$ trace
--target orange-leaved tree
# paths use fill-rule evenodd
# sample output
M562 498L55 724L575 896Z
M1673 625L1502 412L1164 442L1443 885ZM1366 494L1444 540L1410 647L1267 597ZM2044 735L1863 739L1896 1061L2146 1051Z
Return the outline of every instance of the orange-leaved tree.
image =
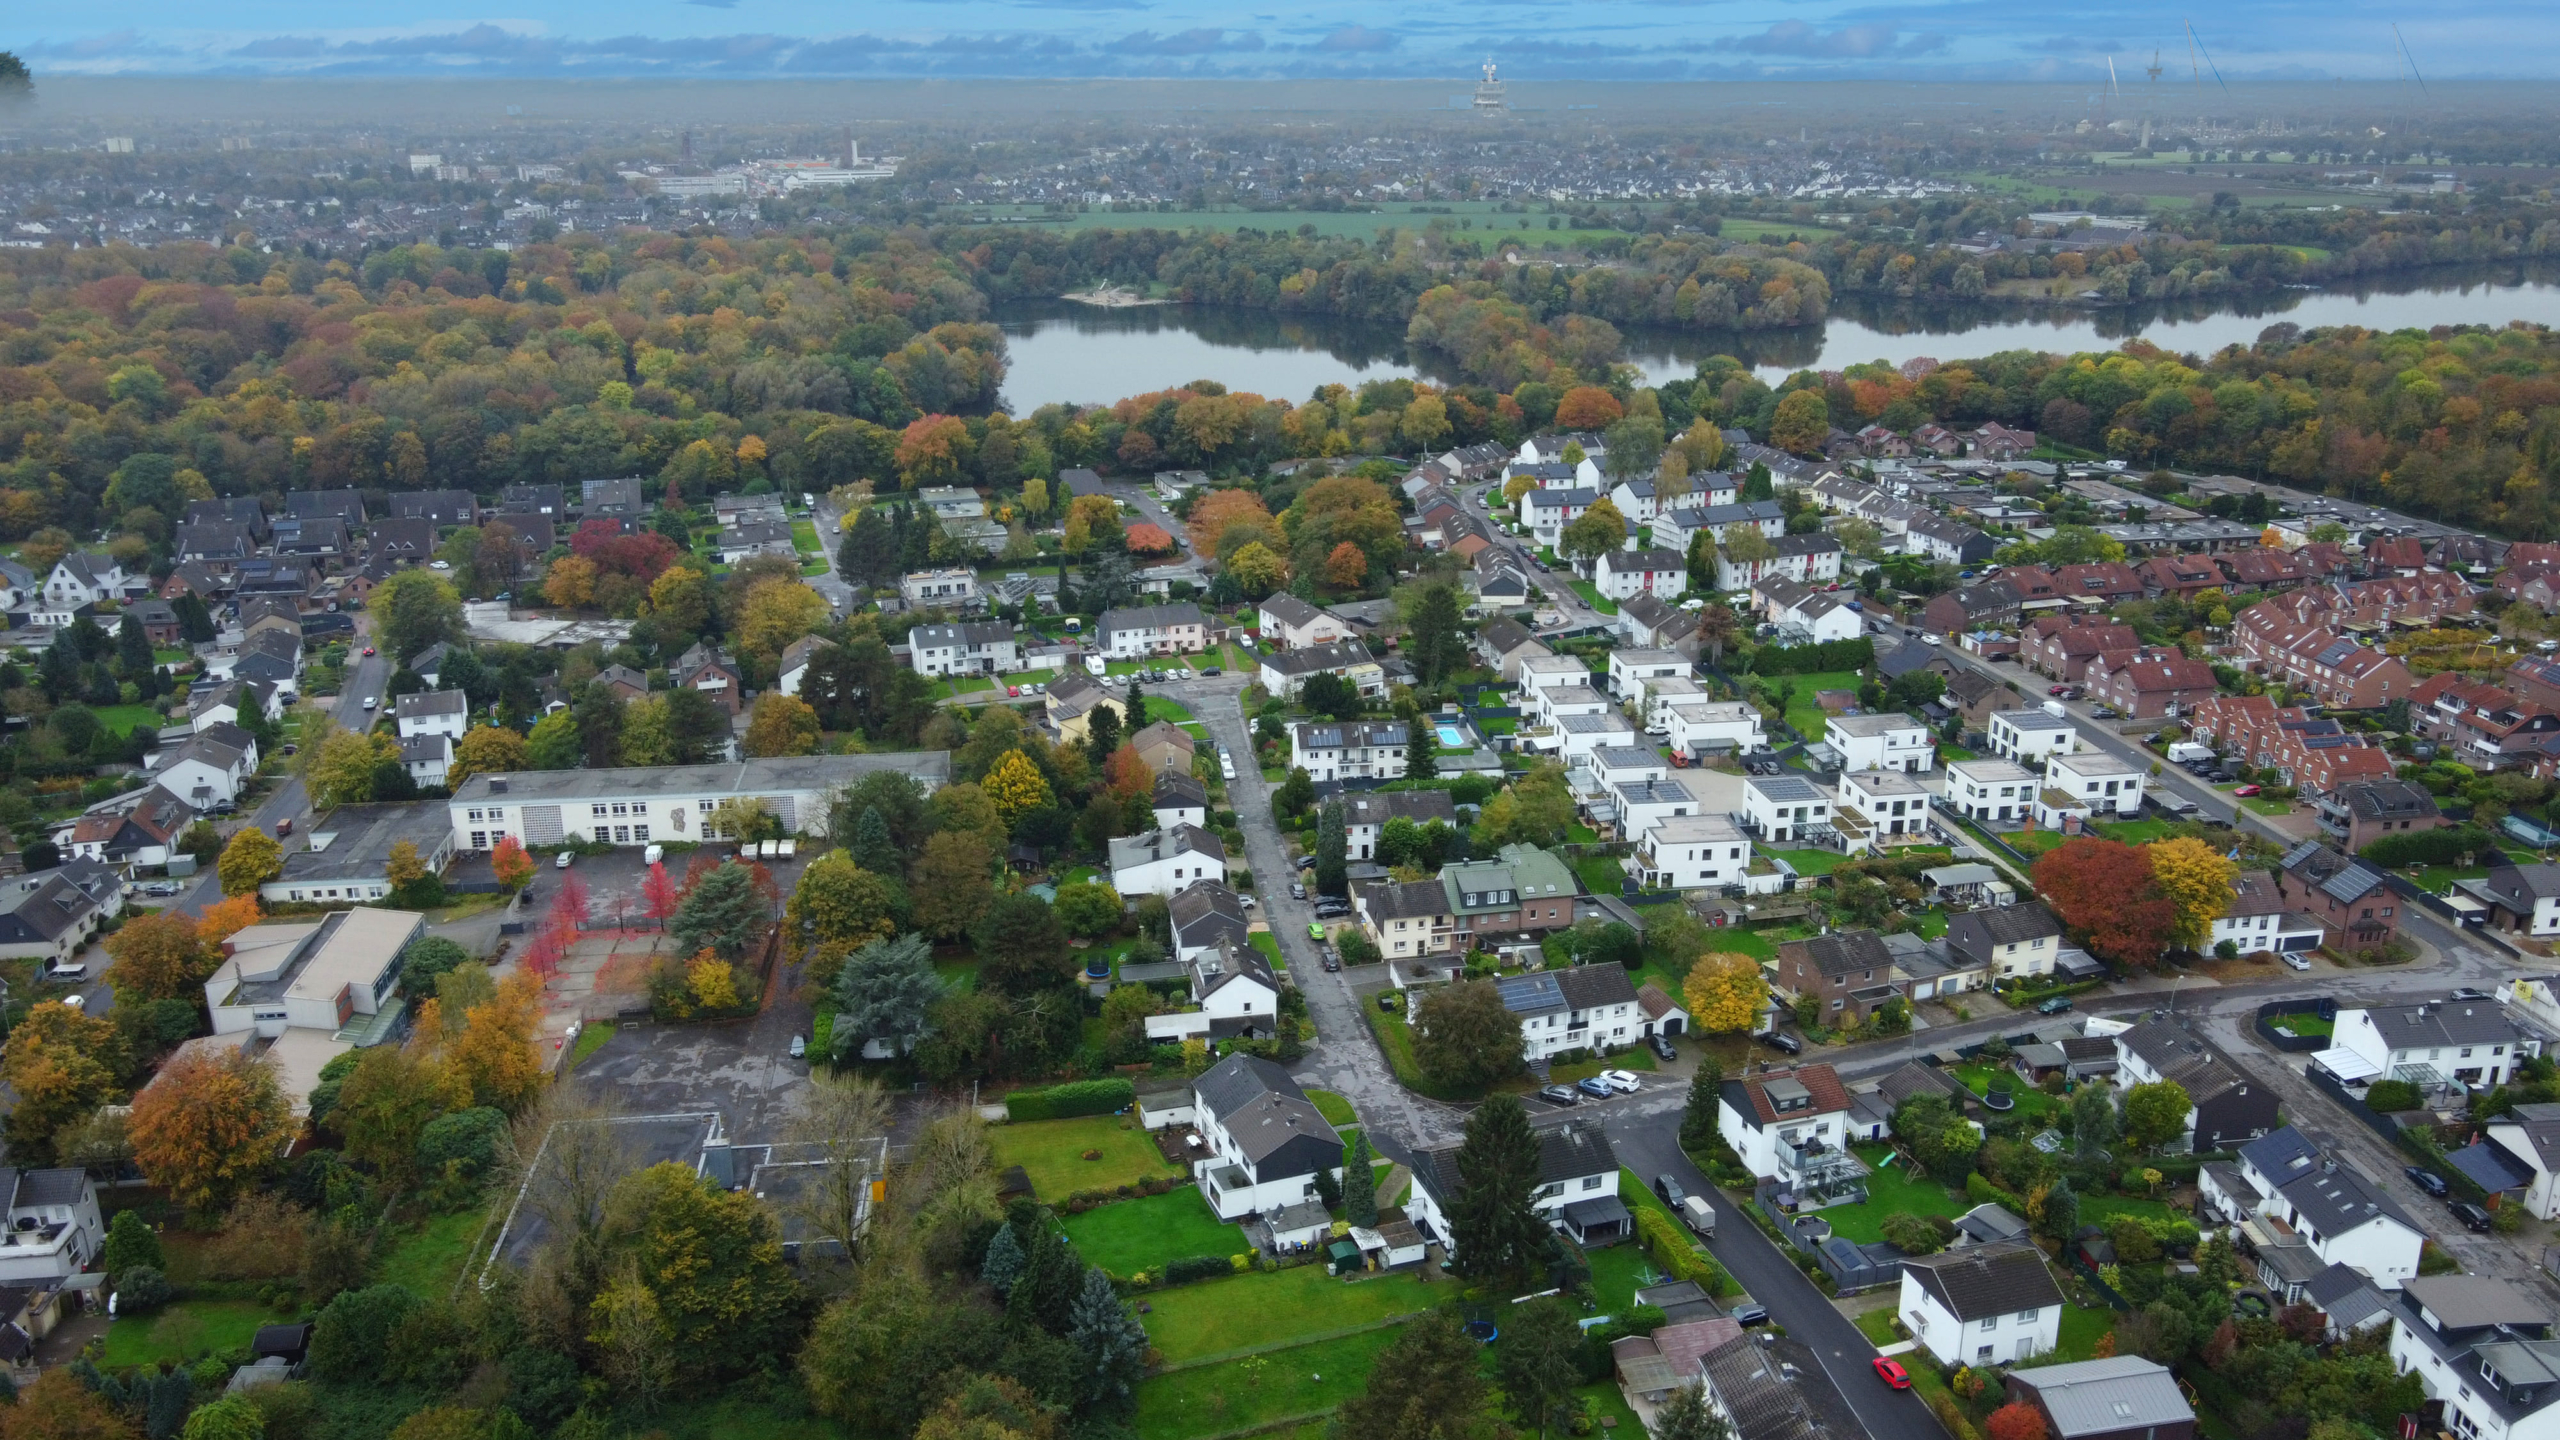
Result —
M119 1000L130 1003L182 997L199 988L214 967L206 961L211 952L200 935L196 921L173 911L132 918L104 942L113 962L108 975ZM254 893L237 897L256 905Z
M2043 1416L2033 1405L2020 1401L2014 1401L1993 1411L1986 1419L1984 1433L1988 1440L2045 1440L2048 1432Z
M446 1047L445 1060L457 1076L470 1085L473 1104L517 1113L539 1093L545 1076L535 1037L540 1021L541 979L529 971L520 968L499 985L493 998L470 1008L461 1033Z
M216 949L239 931L258 922L262 917L262 907L257 896L252 893L227 898L206 907L196 922L197 935L205 946Z
M1325 578L1329 584L1343 588L1357 587L1366 579L1368 568L1368 557L1358 546L1347 540L1335 545L1325 561Z
M500 884L510 891L519 890L532 879L536 869L535 863L518 840L511 835L502 837L492 851L492 873Z
M290 1104L283 1095L274 1061L228 1046L197 1046L182 1050L134 1100L129 1125L135 1161L148 1179L197 1212L216 1211L276 1162L294 1127Z

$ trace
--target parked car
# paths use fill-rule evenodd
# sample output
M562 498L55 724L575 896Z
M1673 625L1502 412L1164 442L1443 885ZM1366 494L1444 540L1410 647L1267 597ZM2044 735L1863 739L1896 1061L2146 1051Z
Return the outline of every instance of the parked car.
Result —
M2236 787L2232 794L2239 798L2249 798L2257 796L2262 793L2261 787L2255 784L2246 784Z
M2466 987L2451 992L2447 999L2458 1001L2468 1001L2489 1000L2495 998L2490 992Z
M366 657L374 657L377 653L376 646L368 645L363 647L362 654Z
M1745 1296L1728 1305L1727 1315L1739 1324L1748 1327L1766 1322L1769 1318L1767 1307Z
M1675 1178L1667 1173L1657 1175L1654 1186L1656 1192L1665 1202L1676 1210L1680 1208L1687 1197L1685 1190Z
M560 869L570 868L576 859L576 851L564 849L558 853L555 859L555 868Z
M2300 972L2306 972L2311 968L2308 959L2296 952L2287 951L2278 953L2278 960L2288 968Z
M1779 1052L1794 1055L1802 1053L1803 1045L1801 1040L1784 1032L1775 1030L1757 1035L1759 1042Z
M2404 1166L2403 1172L2406 1177L2430 1195L2442 1199L2448 1195L2448 1185L2444 1179L2426 1168L2416 1165Z
M2035 1008L2037 1014L2044 1015L2054 1015L2071 1011L2074 1007L2071 998L2067 996L2054 996L2040 1003Z
M1604 1082L1616 1093L1628 1094L1637 1093L1641 1087L1638 1077L1631 1072L1621 1069L1613 1069L1602 1072L1598 1078Z
M1580 1097L1573 1088L1560 1085L1550 1085L1540 1089L1538 1093L1541 1098L1557 1106L1566 1107L1577 1105Z
M804 1036L795 1033L791 1039L788 1050L789 1057L795 1059L806 1058L806 1040Z
M1319 923L1309 923L1308 932L1310 940L1321 942L1325 939L1327 933L1324 926Z
M1677 1049L1668 1038L1659 1034L1648 1038L1647 1044L1657 1057L1667 1062L1677 1059Z
M2450 1208L2453 1214L2470 1230L2476 1233L2487 1233L2491 1228L2492 1223L2489 1211L2476 1204L2465 1201L2453 1203Z
M84 981L88 976L88 966L86 962L74 959L58 959L47 964L44 975L47 980L68 983Z
M1306 899L1306 891L1303 883L1293 881L1290 886L1291 899L1302 901Z
M1575 1088L1584 1094L1603 1099L1611 1097L1616 1091L1605 1081L1597 1077L1587 1077L1575 1082Z
M1239 895L1238 902L1240 907L1249 910L1255 908L1256 902L1255 897L1248 895Z
M1875 1372L1890 1387L1897 1390L1907 1390L1911 1388L1912 1381L1902 1365L1890 1357L1878 1356L1873 1362Z
M1322 968L1329 973L1340 971L1342 967L1338 954L1328 947L1322 954Z
M379 704L379 697L373 696L366 696L362 703L362 709L367 712L371 712L377 709Z
M1316 858L1311 854L1306 854L1298 857L1295 863L1297 868L1301 870L1310 870L1317 864Z

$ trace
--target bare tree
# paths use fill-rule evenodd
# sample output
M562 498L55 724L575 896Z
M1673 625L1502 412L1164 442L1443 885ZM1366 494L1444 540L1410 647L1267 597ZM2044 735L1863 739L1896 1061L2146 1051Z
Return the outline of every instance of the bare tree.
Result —
M835 1240L850 1259L860 1235L870 1187L884 1165L890 1106L878 1083L866 1077L851 1077L832 1082L822 1080L811 1089L805 1111L790 1124L787 1137L801 1148L791 1158L811 1163L811 1180L796 1192L787 1208L805 1229L804 1247L814 1242Z
M508 1232L538 1231L540 1246L557 1254L562 1284L581 1304L601 1287L608 1243L608 1202L616 1184L639 1168L640 1158L616 1104L584 1086L554 1085L526 1110L509 1133L501 1159L503 1175L516 1197L508 1222Z
M954 1104L929 1120L922 1129L909 1162L893 1192L914 1220L914 1227L931 1262L947 1267L961 1263L961 1238L973 1222L999 1214L994 1156L983 1121L966 1108Z

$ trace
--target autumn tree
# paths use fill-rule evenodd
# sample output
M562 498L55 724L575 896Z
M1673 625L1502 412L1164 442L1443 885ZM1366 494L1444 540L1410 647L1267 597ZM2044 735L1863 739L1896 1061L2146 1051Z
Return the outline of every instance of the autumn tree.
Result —
M1751 956L1735 952L1715 952L1701 956L1691 968L1683 984L1683 995L1695 1028L1710 1033L1739 1033L1751 1029L1767 1006L1768 986L1760 963Z
M217 1209L276 1163L296 1124L273 1060L232 1046L182 1049L134 1099L129 1127L136 1163L150 1181L200 1213Z
M1348 540L1337 544L1328 555L1324 567L1324 576L1328 584L1341 589L1357 588L1366 580L1368 569L1368 556L1356 545Z
M428 568L413 568L396 571L378 586L366 605L386 652L403 662L439 642L463 639L461 597L444 578Z
M1244 545L1225 561L1226 571L1247 599L1261 599L1287 582L1289 572L1287 562L1260 540Z
M15 1099L4 1124L10 1150L20 1163L46 1163L53 1157L55 1137L114 1095L124 1046L112 1022L51 1000L36 1004L10 1032L4 1050L0 1050L0 1080L5 1080Z
M768 580L750 587L740 605L733 630L741 650L769 665L777 665L784 649L825 625L830 613L826 598L799 581Z
M803 871L785 910L786 929L797 943L854 947L895 934L896 899L887 880L863 868L845 850L833 850L810 862Z
M76 1366L57 1366L42 1371L33 1385L17 1395L13 1403L0 1408L0 1440L140 1440L140 1426L101 1394L82 1383Z
M2215 920L2228 913L2236 895L2233 883L2239 867L2203 840L2185 837L2154 842L2144 848L2154 886L2174 909L2176 920L2170 932L2170 944L2189 950L2202 948Z
M361 1051L361 1057L340 1088L338 1102L328 1121L345 1139L347 1154L389 1175L407 1177L414 1169L418 1136L431 1121L470 1104L469 1084L422 1046L378 1045Z
M598 571L595 562L583 556L567 555L551 562L545 575L543 587L544 598L553 606L566 609L584 608L595 602Z
M1093 548L1103 536L1122 536L1116 502L1107 495L1076 496L1070 503L1063 527L1062 544L1068 554L1080 555Z
M487 724L473 726L455 745L446 780L448 791L457 791L470 776L483 773L502 774L527 769L529 749L526 737L515 730Z
M315 803L323 807L364 803L375 799L375 770L384 760L399 761L401 752L397 742L379 732L339 731L323 740L305 778Z
M196 922L197 937L207 948L217 950L222 943L241 930L257 923L263 916L257 895L247 894L228 898L207 905Z
M1567 558L1588 561L1621 548L1629 532L1625 517L1610 500L1601 499L1565 526L1559 540L1558 548Z
M253 894L266 882L282 875L282 846L271 836L256 827L244 827L235 834L226 845L216 867L221 889L226 896Z
M491 863L494 878L510 893L520 890L534 877L536 866L520 842L512 834L500 838L493 849Z
M155 1000L185 998L202 993L203 982L211 973L220 958L204 942L196 921L174 911L134 916L104 942L113 963L107 973L120 1003L139 1004ZM251 904L254 917L255 896L241 896Z
M818 754L823 729L814 709L797 697L770 690L757 698L743 743L744 753L755 758Z
M994 853L986 841L975 834L944 832L930 836L913 872L909 888L914 901L914 923L928 934L945 941L958 938L992 902L994 893L990 877L995 862Z
M1828 438L1831 424L1827 403L1821 389L1805 388L1791 392L1779 401L1772 419L1771 444L1798 455L1817 455Z
M2073 837L2038 859L2029 874L2038 892L2065 926L2097 956L2127 965L2153 966L2172 940L2178 920L2175 906L2155 885L2149 860L2133 846L2094 837Z
M544 1068L535 1037L541 1018L542 979L525 969L518 969L497 985L493 997L468 1009L460 1035L446 1047L445 1062L461 1083L469 1087L471 1103L515 1114L529 1104L544 1084Z
M2125 1135L2147 1150L2155 1150L2182 1135L2193 1108L2189 1093L2176 1081L2164 1080L2131 1087L2125 1094L2123 1105L2123 1126Z
M1051 788L1029 756L1020 750L1012 750L999 757L981 783L1008 829L1023 813L1051 806L1054 798Z
M1479 1089L1517 1071L1525 1049L1518 1020L1504 1005L1498 989L1488 980L1462 982L1425 992L1414 1007L1411 1024L1417 1065L1435 1085L1455 1090Z
M1259 496L1252 489L1239 487L1211 491L1195 500L1186 525L1195 553L1204 558L1223 558L1230 552L1221 544L1228 527L1241 523L1264 535L1277 534L1274 518Z
M1609 391L1600 387L1587 385L1569 388L1559 400L1554 420L1556 427L1563 430L1603 430L1622 417L1625 409Z
M1987 1440L2045 1440L2048 1432L2042 1413L2034 1405L2024 1401L2013 1401L1993 1411L1984 1422L1983 1433Z
M749 867L734 862L718 866L692 885L667 925L668 934L687 952L707 947L724 960L734 961L742 956L762 937L772 918L768 900L757 888Z

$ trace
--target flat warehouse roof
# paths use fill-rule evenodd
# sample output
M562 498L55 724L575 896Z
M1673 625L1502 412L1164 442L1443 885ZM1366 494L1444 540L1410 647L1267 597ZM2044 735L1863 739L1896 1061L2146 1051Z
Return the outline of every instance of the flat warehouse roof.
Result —
M889 770L908 774L931 788L947 781L951 768L947 750L882 754L767 758L709 765L518 772L471 776L449 803L518 803L634 796L670 796L752 794L776 791L822 791L853 783L872 773Z

